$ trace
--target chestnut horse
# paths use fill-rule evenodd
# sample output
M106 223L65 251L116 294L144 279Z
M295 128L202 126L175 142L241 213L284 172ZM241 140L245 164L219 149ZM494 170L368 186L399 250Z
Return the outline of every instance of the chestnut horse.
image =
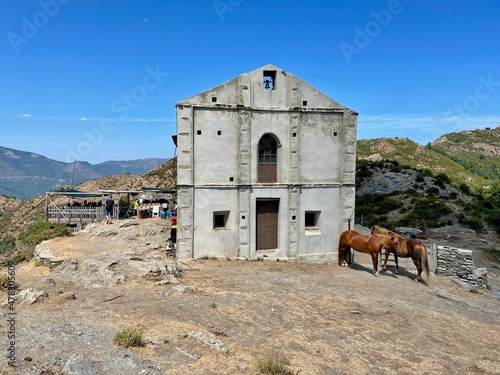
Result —
M424 271L428 282L430 277L429 269L427 248L421 241L414 239L407 239L385 228L375 225L371 229L371 234L385 234L397 236L399 239L399 244L396 251L391 250L387 248L385 250L385 256L384 263L382 267L385 271L390 251L394 254L396 266L396 273L399 272L398 261L398 257L411 257L417 269L417 274L416 281L421 281L421 277L422 271Z
M377 261L378 255L383 248L388 248L395 252L398 242L398 237L390 235L374 234L366 236L352 230L347 230L341 233L339 241L339 247L338 260L340 266L347 266L345 255L351 248L359 252L367 253L371 255L374 269L373 270L373 275L378 276Z

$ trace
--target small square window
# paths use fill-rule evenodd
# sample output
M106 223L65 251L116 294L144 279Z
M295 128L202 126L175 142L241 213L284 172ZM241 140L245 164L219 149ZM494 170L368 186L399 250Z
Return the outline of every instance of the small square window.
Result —
M306 211L305 214L305 227L317 227L320 214L320 212L316 211Z
M229 177L229 181L232 181L230 182L234 181L234 177Z
M335 136L337 136L338 132L335 131L333 134Z
M307 101L305 100L302 102L303 106L307 106Z
M246 216L244 215L242 215L242 220L245 220Z
M294 215L292 215L292 221L295 221L296 220L296 216Z
M306 211L305 214L305 235L309 236L311 235L315 236L316 235L321 235L320 224L320 211Z
M298 136L297 135L297 133L295 132L291 135L294 137Z
M197 130L197 135L201 135L202 131L201 133L201 130Z
M213 213L213 229L226 229L228 217L229 215L229 211L219 211Z
M215 102L213 103L217 102L217 97L212 97L212 102Z
M219 129L217 133L220 137L221 134L221 131Z

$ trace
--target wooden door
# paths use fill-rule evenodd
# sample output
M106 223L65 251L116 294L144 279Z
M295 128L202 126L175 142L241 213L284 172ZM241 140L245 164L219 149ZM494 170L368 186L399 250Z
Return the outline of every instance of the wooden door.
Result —
M272 200L257 200L256 205L256 250L274 249L278 248L278 223L279 201L277 198Z

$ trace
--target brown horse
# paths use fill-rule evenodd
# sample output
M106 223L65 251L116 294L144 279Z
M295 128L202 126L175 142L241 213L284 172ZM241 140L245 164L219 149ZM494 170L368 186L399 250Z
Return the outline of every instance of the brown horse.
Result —
M339 241L339 249L338 260L340 266L347 266L345 255L351 248L357 251L369 254L371 255L374 269L373 270L373 275L378 276L377 261L378 255L384 247L396 252L398 241L398 237L390 235L374 234L366 236L352 230L347 230L341 233Z
M422 271L424 271L428 282L430 277L429 269L427 248L421 241L414 239L406 239L395 233L385 228L375 225L371 229L371 234L384 234L397 236L399 239L399 244L396 251L391 250L387 248L385 250L385 256L384 263L382 267L385 271L390 251L394 254L396 266L396 273L399 272L398 261L398 257L411 257L417 269L417 274L416 281L421 281L421 277Z

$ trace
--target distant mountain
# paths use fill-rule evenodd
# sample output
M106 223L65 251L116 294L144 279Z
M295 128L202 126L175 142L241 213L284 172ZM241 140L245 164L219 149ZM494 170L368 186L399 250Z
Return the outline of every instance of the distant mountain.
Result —
M71 185L75 185L89 180L117 174L141 175L162 164L166 163L169 159L153 158L125 161L109 161L93 165L87 162L78 161L74 163L68 163L57 161L35 153L21 151L0 146L0 195L5 195L23 199L36 196L48 191Z

